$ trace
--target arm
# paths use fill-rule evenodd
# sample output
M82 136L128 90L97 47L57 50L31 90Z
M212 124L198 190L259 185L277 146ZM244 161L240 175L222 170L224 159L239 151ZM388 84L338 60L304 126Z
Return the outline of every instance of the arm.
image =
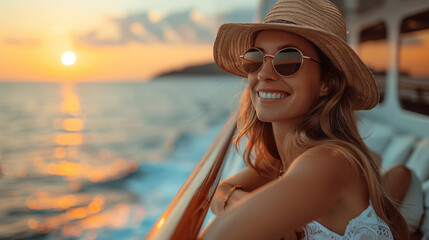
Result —
M223 214L224 210L231 207L235 205L238 201L250 192L270 182L276 178L264 178L258 175L254 169L247 167L242 170L236 174L224 180L220 183L218 188L214 196L211 206L211 210L214 214L219 215ZM237 185L241 185L243 188L243 190L235 190L229 198L227 207L224 209L224 202L226 197L230 192L232 188Z
M228 210L228 214L219 215L202 235L202 239L279 239L287 232L293 232L310 221L326 214L340 199L353 178L357 176L356 170L347 159L333 150L325 147L316 147L309 150L295 160L281 179L269 183L243 198L238 205Z

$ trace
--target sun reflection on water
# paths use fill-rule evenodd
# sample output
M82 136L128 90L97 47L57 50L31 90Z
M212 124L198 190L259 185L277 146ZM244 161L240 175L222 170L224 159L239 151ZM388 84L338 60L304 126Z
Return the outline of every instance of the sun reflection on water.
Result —
M73 145L78 145L82 144L83 140L82 134L78 133L58 133L56 137L56 142L57 144L62 146Z
M67 83L62 89L64 99L58 107L64 117L53 119L53 126L57 131L53 140L54 145L50 156L37 156L33 158L32 164L37 172L45 176L60 177L66 182L67 194L50 191L37 191L25 200L26 207L31 211L37 213L25 221L28 229L40 233L58 232L65 238L76 238L85 234L85 239L96 239L98 235L96 230L102 228L120 228L131 222L141 221L146 214L142 206L133 206L133 214L128 203L133 201L129 194L113 193L94 193L82 191L82 187L91 183L106 182L122 178L136 171L139 167L136 162L122 158L109 149L104 148L93 153L82 150L82 145L89 143L83 132L85 123L82 117L82 108L79 97L74 91L73 85ZM27 177L27 168L17 168L16 175L20 177ZM37 215L38 212L47 212L49 216Z
M96 229L108 227L109 228L120 228L129 223L131 214L131 209L129 205L124 203L118 203L111 208L101 212L104 204L104 198L98 194L91 203L87 206L68 209L65 213L55 216L49 217L42 221L32 218L28 220L28 227L42 233L46 233L63 226L61 232L64 237L79 237L84 230ZM136 212L141 214L133 214L139 218L131 220L141 221L144 215L144 211L142 207L137 208Z
M60 106L60 110L64 113L65 113L69 114L73 116L77 116L81 114L81 109L80 102L78 97L74 92L74 85L70 84L65 84L64 86L63 84L62 92L64 97L64 101L62 102Z
M68 118L63 121L63 126L64 130L69 131L81 131L83 128L83 121L81 119L77 118Z

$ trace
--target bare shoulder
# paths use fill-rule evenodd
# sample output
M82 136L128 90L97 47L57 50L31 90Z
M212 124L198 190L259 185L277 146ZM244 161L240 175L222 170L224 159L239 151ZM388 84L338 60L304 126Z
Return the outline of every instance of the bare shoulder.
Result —
M352 160L347 158L346 156L340 153L337 149L322 145L318 145L306 151L295 159L289 168L285 175L289 177L300 177L305 176L308 178L315 180L320 184L326 184L340 188L345 187L358 175L357 169Z
M340 161L347 160L344 155L339 152L339 150L331 146L323 145L319 145L309 149L302 154L301 153L300 157L305 158L311 157L311 159L318 159L313 157L317 156L320 159L324 159L334 161Z

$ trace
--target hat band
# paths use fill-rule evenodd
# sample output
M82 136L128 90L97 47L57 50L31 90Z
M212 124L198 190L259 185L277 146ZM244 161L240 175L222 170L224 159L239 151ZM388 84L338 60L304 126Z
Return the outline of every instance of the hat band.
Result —
M277 20L271 20L263 23L280 23L287 24L291 24L298 25L295 23L290 21L279 19Z

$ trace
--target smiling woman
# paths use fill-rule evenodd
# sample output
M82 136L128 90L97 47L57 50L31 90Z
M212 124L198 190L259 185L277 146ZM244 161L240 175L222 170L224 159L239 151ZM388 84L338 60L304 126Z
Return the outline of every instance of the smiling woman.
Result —
M63 53L61 57L61 60L63 64L69 66L69 65L73 65L74 64L76 60L76 56L73 52L69 51L67 51Z

